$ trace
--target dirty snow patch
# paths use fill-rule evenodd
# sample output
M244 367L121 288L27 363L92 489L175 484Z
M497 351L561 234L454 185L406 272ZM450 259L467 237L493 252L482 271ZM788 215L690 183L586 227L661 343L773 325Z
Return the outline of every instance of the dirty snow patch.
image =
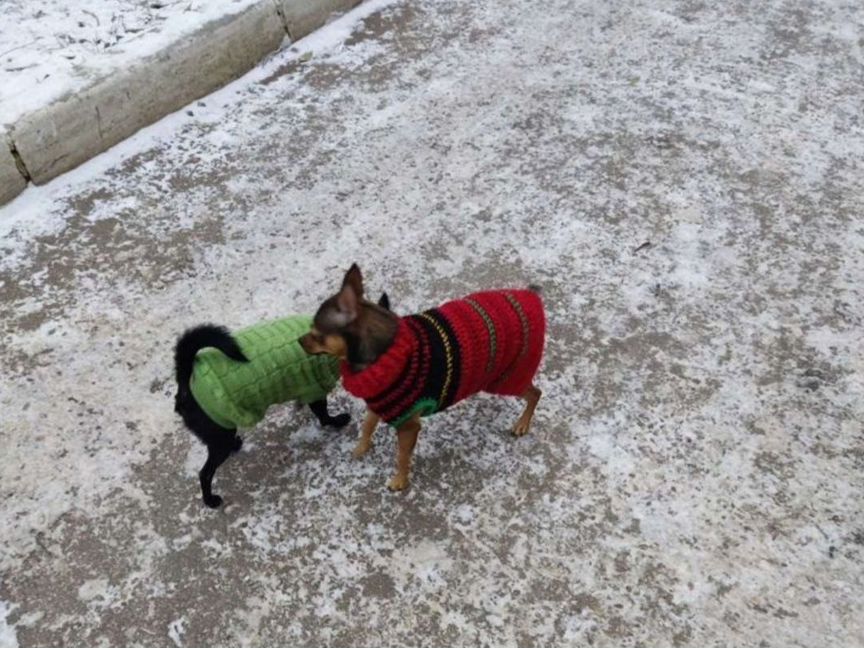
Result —
M0 648L18 648L17 635L14 626L8 624L7 618L13 609L7 602L0 600Z
M181 647L183 646L182 638L185 632L186 616L177 619L171 622L168 627L168 633L169 637L176 646Z
M193 33L209 22L244 11L259 0L216 0L144 2L133 0L104 0L79 3L61 3L54 0L4 0L0 13L0 124L10 124L68 93L79 91L96 79L127 67L135 61L154 54L186 35Z

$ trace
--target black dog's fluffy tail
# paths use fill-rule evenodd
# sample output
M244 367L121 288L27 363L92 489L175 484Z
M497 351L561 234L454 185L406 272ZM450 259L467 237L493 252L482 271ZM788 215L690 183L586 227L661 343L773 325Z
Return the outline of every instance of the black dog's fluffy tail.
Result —
M224 327L207 324L187 330L179 339L175 348L175 369L179 395L188 391L194 365L195 358L199 350L209 347L216 348L231 359L241 362L249 362L228 330Z

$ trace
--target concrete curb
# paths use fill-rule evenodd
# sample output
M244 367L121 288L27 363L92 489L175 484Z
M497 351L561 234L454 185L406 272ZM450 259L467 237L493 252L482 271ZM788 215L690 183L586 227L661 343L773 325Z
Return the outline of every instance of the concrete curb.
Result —
M324 25L333 13L348 11L362 0L261 0L242 12L204 25L198 31L179 40L155 55L146 58L123 72L99 79L82 91L62 98L22 119L12 127L0 152L0 206L25 189L28 180L40 185L92 158L146 126L206 95L249 71L266 56L280 48L286 37L294 42Z
M344 12L360 4L361 0L278 0L280 12L285 22L285 28L292 41L299 40L326 23L330 15L337 12Z
M6 133L0 131L0 205L9 201L25 189L27 183L27 179L19 170L12 152L12 145L11 141Z

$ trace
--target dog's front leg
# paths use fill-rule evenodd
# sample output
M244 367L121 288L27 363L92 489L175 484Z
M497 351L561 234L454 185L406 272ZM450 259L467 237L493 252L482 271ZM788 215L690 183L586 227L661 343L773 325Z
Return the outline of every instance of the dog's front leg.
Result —
M381 418L370 410L368 410L361 429L361 435L353 451L353 458L361 458L372 446L372 438Z
M513 435L519 437L525 435L529 430L537 404L542 394L541 390L532 383L520 397L527 402L524 410L517 421L513 429Z
M397 461L396 472L390 480L387 485L390 490L395 491L403 490L408 486L412 455L421 426L419 415L416 415L398 427L397 432Z
M328 407L327 396L322 399L308 404L310 409L316 417L321 425L336 428L342 428L350 422L350 416L347 412L336 416L331 416L328 411Z

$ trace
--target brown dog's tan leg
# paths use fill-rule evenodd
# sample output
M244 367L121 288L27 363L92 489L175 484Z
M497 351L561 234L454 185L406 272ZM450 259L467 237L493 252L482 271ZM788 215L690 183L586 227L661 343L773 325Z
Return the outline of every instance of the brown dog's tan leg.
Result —
M516 423L513 429L513 434L518 437L522 436L529 431L534 412L542 393L537 387L531 384L521 396L526 402L525 408Z
M380 417L370 410L368 410L361 429L361 435L353 451L353 458L361 458L372 446L372 437L379 423Z
M415 416L400 426L397 431L397 441L398 443L396 472L390 480L387 485L390 490L397 491L405 489L409 483L409 475L412 455L421 426L419 416Z

